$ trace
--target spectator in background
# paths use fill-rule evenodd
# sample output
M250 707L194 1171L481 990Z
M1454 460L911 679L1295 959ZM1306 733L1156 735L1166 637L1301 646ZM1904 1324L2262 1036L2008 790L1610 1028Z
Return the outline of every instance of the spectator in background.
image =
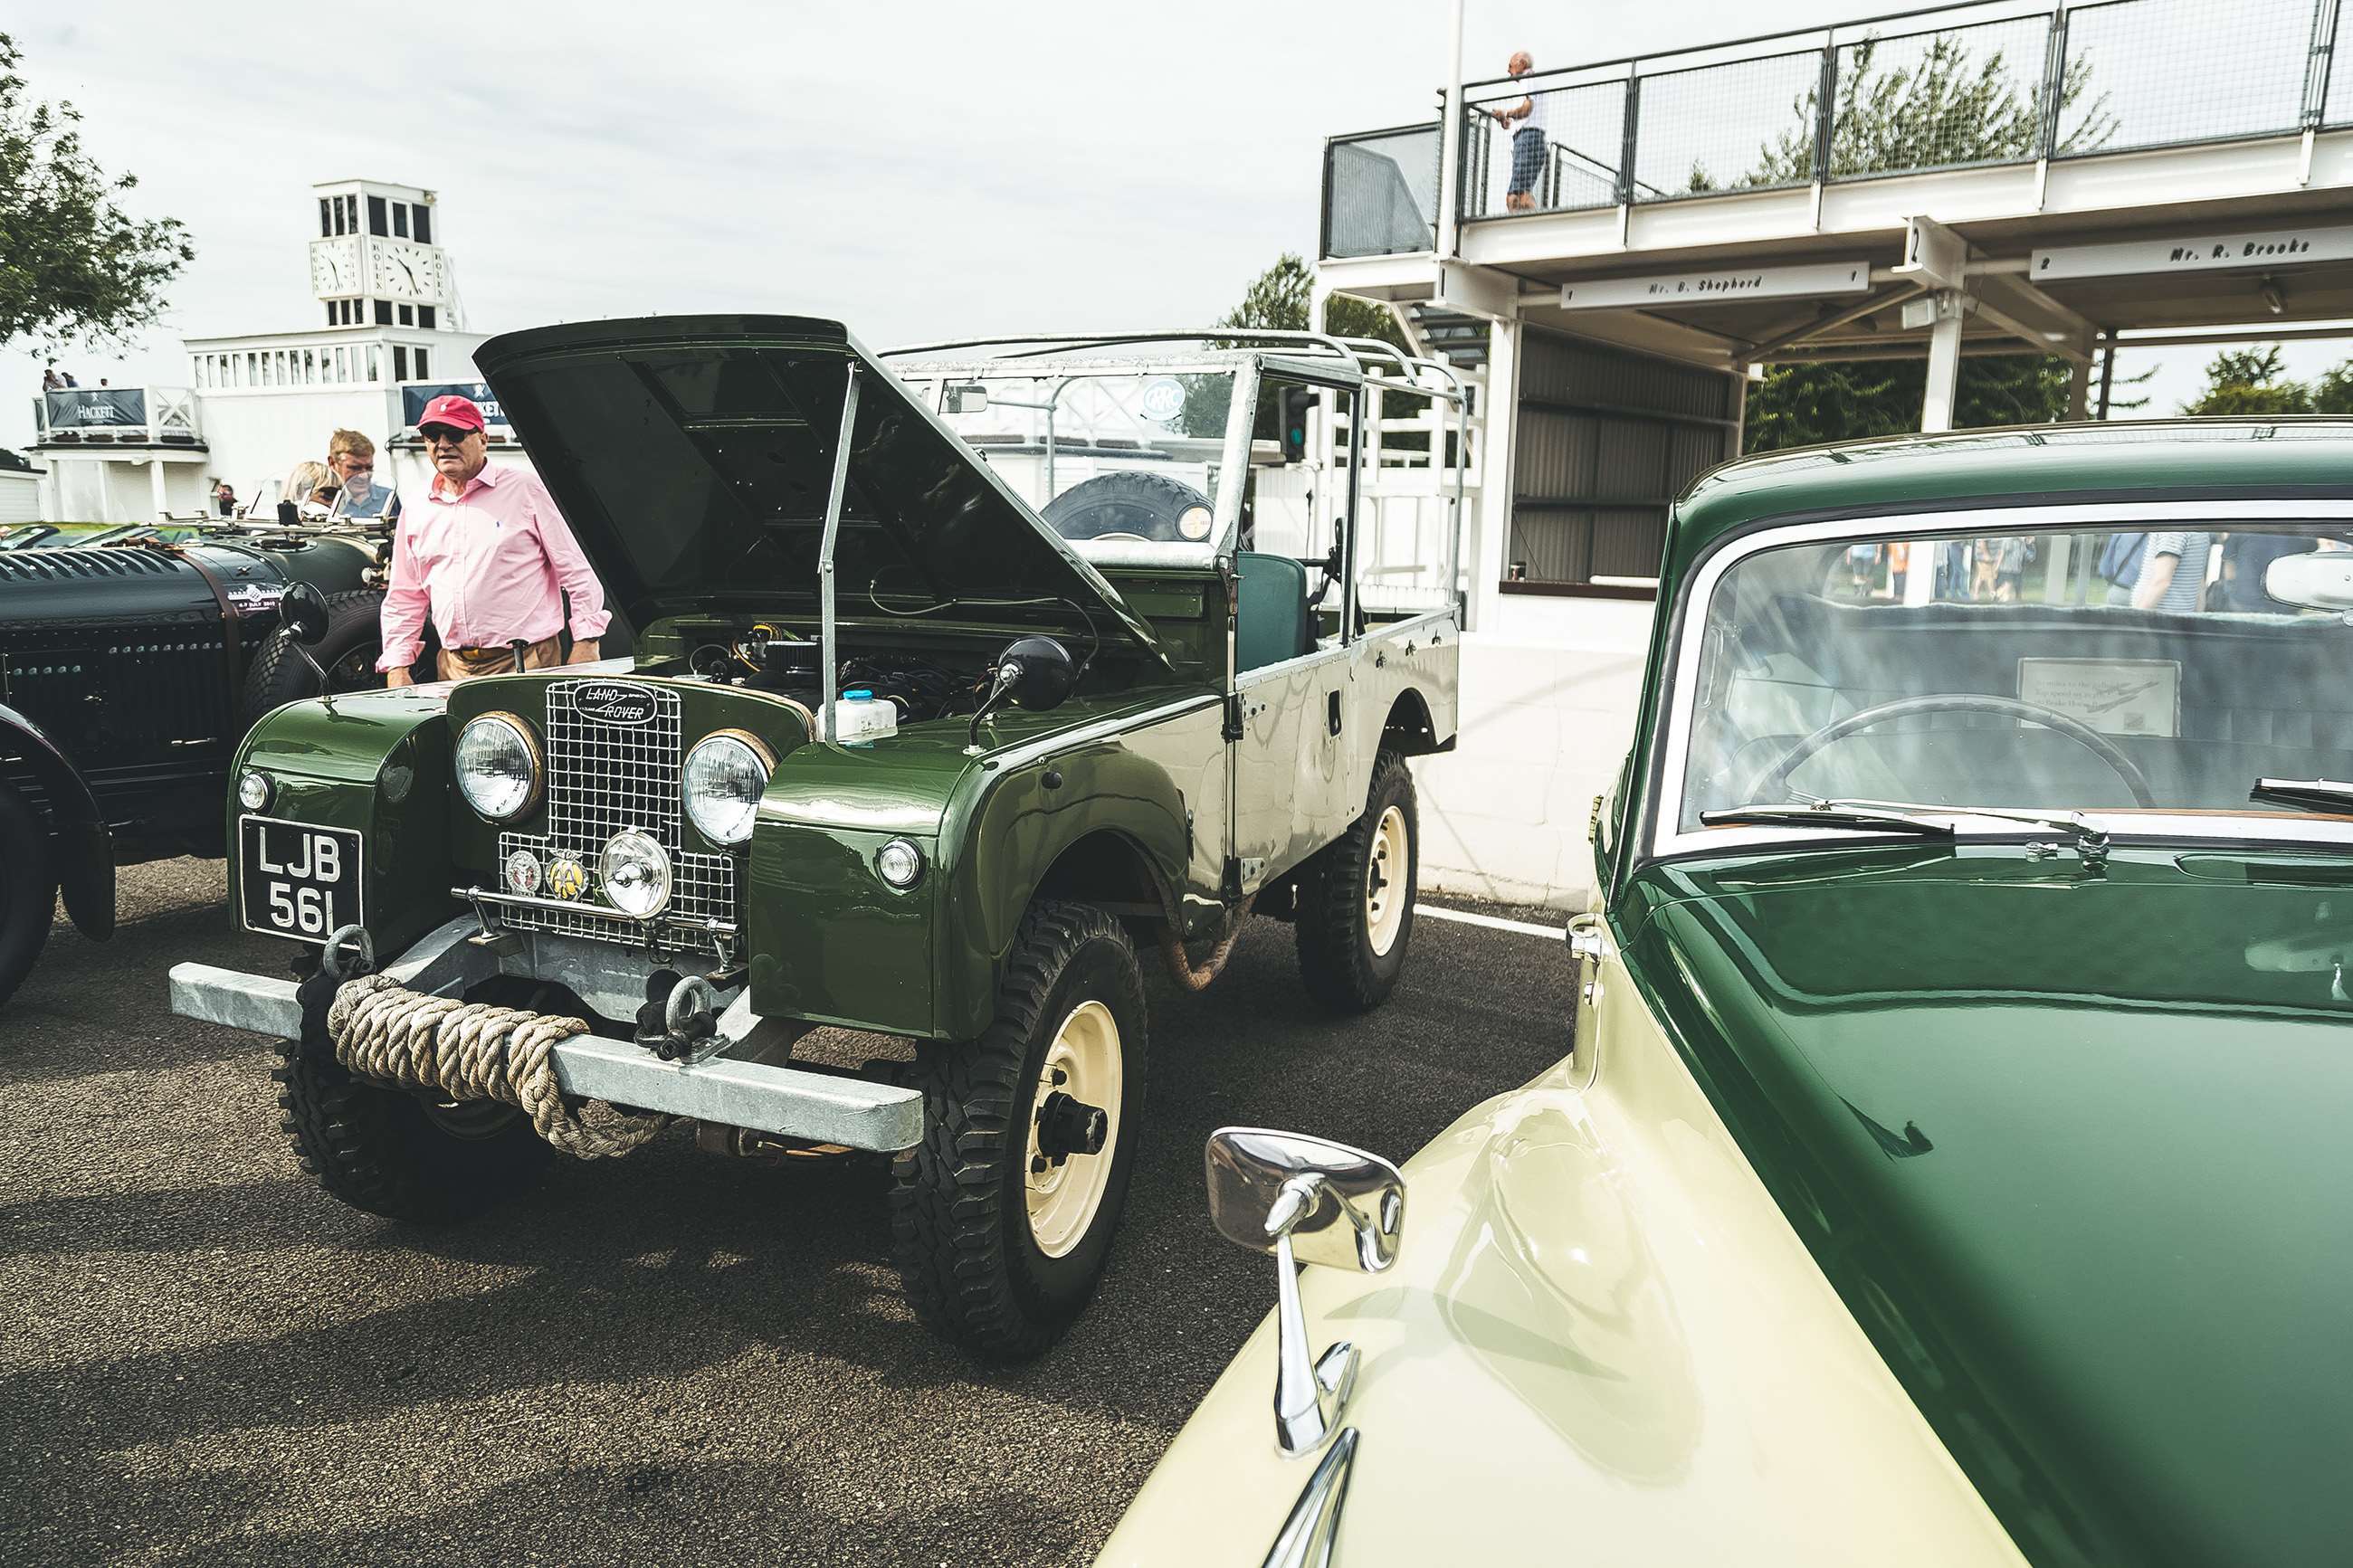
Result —
M2109 584L2105 601L2113 605L2130 605L2145 556L2147 534L2140 532L2118 532L2109 535L2103 548L2095 568L2098 575Z
M319 489L328 481L329 470L326 465L316 461L307 461L297 465L287 476L281 499L299 506L314 499Z
M236 496L232 486L227 480L217 482L213 493L214 505L217 515L227 518L235 514Z
M1530 93L1514 101L1486 110L1498 124L1512 128L1512 153L1505 205L1508 212L1530 212L1535 210L1535 188L1543 173L1548 153L1547 107L1537 94ZM1514 53L1507 63L1507 73L1514 79L1524 78L1534 69L1532 56L1525 50Z
M313 498L332 504L338 516L370 517L396 513L397 502L385 489L375 485L375 447L364 434L350 429L338 429L332 435L326 466L328 472L326 484Z
M53 362L49 362L45 370L42 385L45 392L65 389L69 384L68 381L58 371Z
M2133 590L2132 605L2137 608L2189 613L2198 611L2206 578L2213 535L2205 531L2149 532L2141 572Z

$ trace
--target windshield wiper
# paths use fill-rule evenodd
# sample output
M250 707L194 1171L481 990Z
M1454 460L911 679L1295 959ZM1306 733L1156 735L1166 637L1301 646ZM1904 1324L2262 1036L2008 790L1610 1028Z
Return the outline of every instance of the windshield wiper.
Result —
M2329 813L2353 812L2353 783L2317 779L2305 781L2262 778L2250 789L2249 800L2305 807Z
M1860 831L1908 833L1925 837L1952 837L1956 835L1949 826L1921 817L1885 811L1852 809L1843 803L1824 801L1811 805L1755 805L1702 811L1700 820L1705 826L1742 825L1852 829Z

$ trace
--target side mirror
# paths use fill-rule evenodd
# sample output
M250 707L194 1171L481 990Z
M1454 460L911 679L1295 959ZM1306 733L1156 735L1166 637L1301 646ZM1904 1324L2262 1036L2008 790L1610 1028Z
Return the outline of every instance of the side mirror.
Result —
M972 716L965 753L977 755L979 727L991 712L1007 702L1037 712L1056 708L1072 693L1078 678L1078 667L1067 648L1056 637L1035 636L1017 639L1000 651L995 666L993 685Z
M307 583L296 583L288 588L280 601L280 617L293 641L305 647L313 647L325 638L330 622L329 607L324 597L315 586Z
M1355 1345L1343 1340L1313 1357L1297 1283L1298 1265L1308 1263L1374 1274L1388 1269L1396 1260L1404 1215L1405 1182L1397 1168L1377 1155L1324 1140L1265 1129L1223 1128L1211 1135L1204 1153L1211 1217L1220 1234L1240 1247L1274 1254L1277 1267L1278 1377L1274 1403L1278 1445L1288 1455L1310 1453L1334 1433L1351 1393L1359 1358Z
M978 383L951 383L946 389L947 412L957 415L981 412L988 406L988 394L985 385Z
M2281 603L2305 608L2353 612L2353 551L2312 551L2274 559L2264 570L2263 589L2267 596Z

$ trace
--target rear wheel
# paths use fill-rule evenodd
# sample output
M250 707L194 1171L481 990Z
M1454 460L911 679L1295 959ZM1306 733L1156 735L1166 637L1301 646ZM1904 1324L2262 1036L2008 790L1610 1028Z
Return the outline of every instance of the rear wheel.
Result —
M921 1047L917 1081L925 1097L925 1141L894 1159L892 1200L894 1247L902 1281L921 1320L942 1337L992 1360L1023 1360L1048 1349L1087 1302L1101 1275L1127 1188L1143 1109L1147 1026L1140 967L1124 927L1092 906L1041 900L1023 918L995 1021L977 1041Z
M437 1102L350 1074L327 1046L280 1040L273 1079L280 1084L280 1126L291 1142L300 1164L330 1194L356 1208L392 1219L446 1225L470 1217L536 1178L552 1152L520 1110L489 1101Z
M327 675L326 693L332 694L381 688L385 681L374 667L382 651L381 617L382 593L363 588L327 595L330 617L327 634L310 652ZM267 639L248 668L243 699L243 719L248 725L281 704L322 695L318 676L299 652L287 630L281 626Z
M19 795L5 784L0 784L0 1003L5 1003L27 974L45 944L51 926L58 884L55 858L45 824Z
M1312 995L1335 1012L1366 1012L1387 999L1401 973L1410 939L1418 881L1418 816L1413 777L1402 755L1384 750L1375 763L1366 810L1346 833L1303 866L1297 882L1296 942L1303 983Z

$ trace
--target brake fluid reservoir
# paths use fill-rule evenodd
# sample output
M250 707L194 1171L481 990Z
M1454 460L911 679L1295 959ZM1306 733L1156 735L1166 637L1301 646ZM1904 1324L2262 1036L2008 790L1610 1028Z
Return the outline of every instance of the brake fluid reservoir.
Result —
M897 723L896 705L888 700L875 699L870 689L858 689L843 691L834 703L835 740L843 742L859 742L894 733Z

